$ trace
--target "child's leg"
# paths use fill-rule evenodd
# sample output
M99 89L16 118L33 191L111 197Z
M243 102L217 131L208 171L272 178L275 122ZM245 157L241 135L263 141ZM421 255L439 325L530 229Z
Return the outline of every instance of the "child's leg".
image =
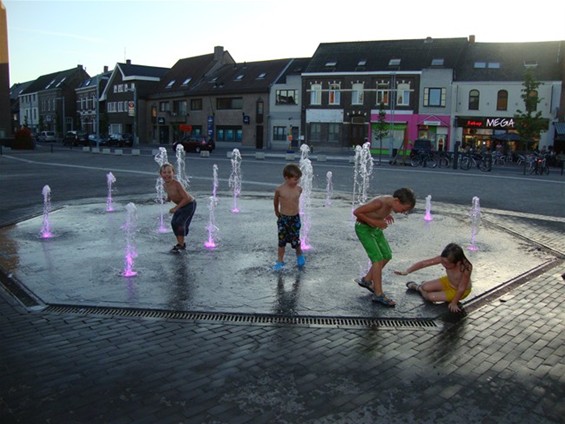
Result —
M285 246L280 246L278 247L277 256L277 261L280 262L284 262L285 248Z
M373 291L375 295L379 296L383 295L382 282L382 271L383 269L389 261L389 259L384 259L380 261L373 262L369 271L365 277L365 281L373 281Z
M433 302L446 302L446 294L443 289L443 285L439 279L423 282L418 288L418 290L424 299Z

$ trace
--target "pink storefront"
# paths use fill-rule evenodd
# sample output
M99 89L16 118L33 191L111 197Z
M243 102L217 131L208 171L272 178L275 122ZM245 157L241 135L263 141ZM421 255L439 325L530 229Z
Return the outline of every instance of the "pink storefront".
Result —
M448 151L453 149L454 142L451 140L450 121L450 115L415 114L403 113L400 111L393 113L387 113L385 116L385 121L389 126L388 130L389 134L380 141L377 136L377 130L379 117L378 113L371 114L370 134L371 146L374 148L380 148L382 142L382 149L391 153L393 149L411 149L411 142L418 138L425 138L431 140L435 150L443 150Z

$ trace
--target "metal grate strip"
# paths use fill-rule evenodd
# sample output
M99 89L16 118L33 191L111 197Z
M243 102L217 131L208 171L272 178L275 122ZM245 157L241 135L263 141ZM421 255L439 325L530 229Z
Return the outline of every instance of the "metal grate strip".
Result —
M150 318L180 320L199 322L208 322L238 324L277 325L290 325L320 327L353 328L360 328L375 327L393 329L432 329L438 327L434 319L424 318L373 318L349 317L286 316L263 314L249 314L229 313L174 311L127 308L119 308L88 306L60 305L49 305L42 311L47 313L68 314L97 315L127 317L136 318Z

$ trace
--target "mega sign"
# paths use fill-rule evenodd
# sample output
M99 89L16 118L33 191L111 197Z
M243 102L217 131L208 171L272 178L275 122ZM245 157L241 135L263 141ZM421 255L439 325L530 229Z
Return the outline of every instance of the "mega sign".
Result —
M475 118L463 119L461 123L463 127L478 128L511 128L509 129L515 128L515 122L513 118L502 118L499 117L495 118Z

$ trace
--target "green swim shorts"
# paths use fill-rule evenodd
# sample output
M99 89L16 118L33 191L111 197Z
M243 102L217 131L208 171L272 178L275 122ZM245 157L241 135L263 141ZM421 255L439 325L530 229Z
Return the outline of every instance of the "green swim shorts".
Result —
M356 221L355 228L356 234L364 248L371 262L371 263L378 262L385 259L392 259L392 251L383 233L382 229L374 227Z

